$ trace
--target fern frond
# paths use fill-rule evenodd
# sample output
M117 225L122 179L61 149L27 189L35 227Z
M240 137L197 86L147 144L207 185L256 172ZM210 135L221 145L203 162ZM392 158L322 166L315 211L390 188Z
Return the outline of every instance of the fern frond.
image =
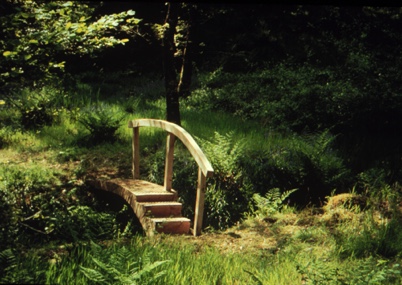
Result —
M124 247L114 248L114 247L101 250L102 248L94 243L91 243L91 247L94 251L93 252L96 256L92 256L93 268L84 267L80 267L81 270L88 279L98 284L153 284L151 281L159 278L166 273L164 270L159 269L161 266L170 261L170 260L151 262L150 255L145 253L143 257L138 258L128 247L122 246Z
M99 284L112 284L108 282L107 282L104 275L100 272L94 269L88 268L81 266L80 265L80 269L87 278Z
M12 250L11 249L7 249L0 252L0 264L4 271L4 268L8 268L17 264L16 257Z
M165 260L161 261L157 261L152 263L147 262L144 267L140 270L132 274L131 277L135 279L135 280L139 280L144 276L146 276L152 274L154 275L151 278L153 279L157 277L158 278L164 275L163 271L160 271L156 274L154 273L156 269L163 265L164 264L171 262L171 260Z
M284 201L294 192L298 189L287 190L281 193L280 188L273 188L266 193L264 197L257 193L253 194L253 199L257 208L255 212L256 216L267 216L278 212L282 209Z
M298 190L297 188L295 189L287 190L282 193L280 197L281 204L293 193Z

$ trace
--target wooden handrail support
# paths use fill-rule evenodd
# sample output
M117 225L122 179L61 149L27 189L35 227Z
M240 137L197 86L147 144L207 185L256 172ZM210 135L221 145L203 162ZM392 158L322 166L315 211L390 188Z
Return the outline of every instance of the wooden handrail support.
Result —
M133 149L132 167L133 179L140 179L139 164L139 127L155 127L160 128L168 132L166 146L165 172L164 177L164 187L166 191L171 191L172 189L173 164L174 154L174 145L176 137L180 139L187 148L195 160L198 165L198 177L196 201L195 209L194 226L193 234L196 236L201 234L204 208L204 203L206 187L206 178L213 176L213 169L210 163L198 145L189 133L181 127L173 123L162 120L152 119L138 119L130 121L129 120L128 127L133 129L132 149Z

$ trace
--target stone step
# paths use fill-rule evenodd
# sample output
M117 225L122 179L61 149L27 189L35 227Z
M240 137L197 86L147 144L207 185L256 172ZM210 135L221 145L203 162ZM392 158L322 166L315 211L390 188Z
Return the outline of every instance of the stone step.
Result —
M150 218L153 223L155 227L156 232L160 233L173 234L189 234L190 230L190 219L182 217L174 217L170 218Z
M151 217L180 217L181 215L182 207L182 203L177 202L173 201L165 201L161 202L137 202L139 205L143 207L145 215Z

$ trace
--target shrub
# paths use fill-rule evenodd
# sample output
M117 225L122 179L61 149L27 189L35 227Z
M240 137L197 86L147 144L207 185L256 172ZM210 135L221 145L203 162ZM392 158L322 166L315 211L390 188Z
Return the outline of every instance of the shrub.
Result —
M239 161L245 154L245 145L243 140L236 138L233 132L222 135L215 131L214 137L209 141L205 140L201 140L201 145L207 156L210 160L214 169L214 176L209 179L209 184L207 188L206 197L205 201L206 205L205 218L206 224L219 229L227 228L237 222L249 208L250 203L252 196L252 191L251 184L248 180L241 167Z
M7 127L3 127L2 129L0 126L0 149L1 149L9 145L11 141L11 136L12 132L11 128Z
M8 243L13 242L25 232L36 233L45 233L45 225L42 219L46 212L46 205L52 204L53 192L51 191L46 194L46 189L52 189L54 184L58 182L55 172L36 166L29 168L23 168L16 166L8 166L0 169L0 210L2 218L0 222L2 246L7 246Z
M288 190L281 193L280 188L273 188L266 193L264 197L257 193L253 194L253 200L255 204L255 209L252 213L258 217L265 218L271 216L276 213L280 212L285 205L284 204L286 200L291 194L297 190L297 189Z
M0 251L0 284L41 284L45 274L45 272L41 269L45 266L38 266L39 262L40 262L39 258L31 258L28 260L24 260L26 266L21 266L21 259L24 259L19 254L21 253L16 250L8 249Z
M89 135L85 138L84 143L91 145L95 145L100 143L111 142L115 142L118 138L116 132L119 128L123 119L124 115L117 109L112 106L107 104L100 104L93 105L83 110L79 119L79 122L89 131Z
M58 239L64 241L73 242L73 241L115 237L120 225L115 221L118 213L105 210L95 210L85 204L89 193L72 182L64 185L59 181L58 172L35 165L31 167L8 166L0 169L0 214L2 218L0 222L0 237L1 241L0 250L12 244L29 242L30 244Z
M128 98L124 98L120 104L123 108L125 112L132 114L137 110L141 102L141 98L131 96Z
M334 137L327 132L323 132L315 135L305 136L294 136L275 140L275 143L271 143L264 149L247 150L240 160L243 173L252 182L255 192L265 196L269 188L278 188L282 191L295 188L300 190L290 195L289 200L294 205L306 205L310 203L319 204L323 202L328 195L335 189L341 191L349 186L351 178L349 171L344 165L343 160L333 148L333 143Z
M20 123L24 129L37 129L47 125L51 125L54 121L63 105L61 101L64 96L60 90L50 87L44 87L42 88L33 90L26 88L12 95L9 99L10 104L18 110L20 114Z
M335 71L328 68L319 68L309 65L294 65L283 63L272 67L267 67L255 72L246 74L240 73L228 73L219 69L208 76L204 76L200 89L194 91L194 98L189 98L188 104L196 105L201 108L208 108L214 110L223 110L244 118L257 120L272 129L285 131L289 130L299 132L305 131L314 132L340 125L350 119L349 111L353 111L358 106L362 99L358 90L349 82L339 80Z

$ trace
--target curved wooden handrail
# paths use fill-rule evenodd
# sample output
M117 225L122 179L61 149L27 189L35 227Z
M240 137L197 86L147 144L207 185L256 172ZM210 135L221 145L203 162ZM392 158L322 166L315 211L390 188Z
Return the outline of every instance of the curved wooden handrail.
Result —
M172 190L173 165L174 151L174 143L176 137L180 139L187 148L195 160L198 165L198 177L197 188L193 234L198 236L201 232L204 208L204 203L206 187L206 178L213 176L213 167L191 135L183 128L173 123L167 121L154 119L138 119L136 120L129 121L128 126L129 128L133 128L133 140L132 144L133 152L132 170L134 179L139 179L140 175L139 168L139 127L158 127L168 132L166 147L165 174L164 179L164 188L167 192Z
M138 119L136 120L129 121L129 127L132 128L148 126L149 127L157 127L163 129L168 132L173 134L182 141L192 155L206 177L211 177L214 171L211 164L208 160L205 155L200 148L193 138L186 130L179 126L173 123L167 121L154 119Z

